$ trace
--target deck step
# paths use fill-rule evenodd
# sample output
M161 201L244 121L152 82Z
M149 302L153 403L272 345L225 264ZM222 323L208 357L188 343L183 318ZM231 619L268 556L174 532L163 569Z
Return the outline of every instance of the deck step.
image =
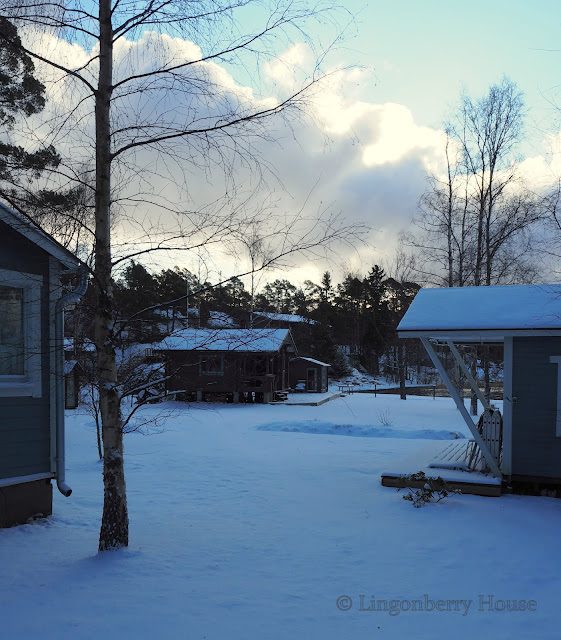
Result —
M471 439L467 440L454 440L441 451L434 460L429 463L429 468L455 469L466 470L466 471L473 470L475 460L472 454L476 445L475 441Z

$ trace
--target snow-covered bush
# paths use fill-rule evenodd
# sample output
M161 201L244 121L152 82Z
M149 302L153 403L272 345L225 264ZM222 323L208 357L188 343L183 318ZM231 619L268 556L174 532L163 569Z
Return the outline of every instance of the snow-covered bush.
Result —
M422 470L414 474L400 476L401 484L397 491L406 488L410 492L402 496L404 500L411 501L414 507L418 508L422 507L431 502L439 502L450 494L457 494L462 492L458 489L454 489L449 487L442 477L432 478L428 478Z

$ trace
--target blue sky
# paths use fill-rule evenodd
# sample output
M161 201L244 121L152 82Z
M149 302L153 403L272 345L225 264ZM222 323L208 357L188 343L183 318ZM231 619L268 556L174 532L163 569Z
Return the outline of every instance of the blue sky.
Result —
M363 3L359 0L346 0L345 6L357 15L357 36L348 44L354 46L358 63L372 66L378 81L364 88L365 97L376 102L396 102L410 107L418 123L434 127L440 125L448 110L457 100L462 86L472 95L480 95L503 74L510 76L525 93L530 119L545 130L550 126L551 105L547 101L553 99L561 83L561 14L558 2L543 0L532 2L520 0L474 0L469 3L437 0Z

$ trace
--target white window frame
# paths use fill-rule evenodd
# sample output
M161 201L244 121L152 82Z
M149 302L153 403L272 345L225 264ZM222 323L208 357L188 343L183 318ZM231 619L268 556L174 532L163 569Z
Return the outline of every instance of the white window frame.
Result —
M42 276L23 272L0 269L0 286L23 289L23 322L24 344L24 375L0 375L0 397L42 397L41 370L41 355L42 351L41 332L41 296L43 280Z

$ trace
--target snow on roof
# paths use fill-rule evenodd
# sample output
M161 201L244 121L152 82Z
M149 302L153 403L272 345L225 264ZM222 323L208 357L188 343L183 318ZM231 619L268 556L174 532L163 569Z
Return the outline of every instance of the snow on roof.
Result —
M561 330L561 285L522 285L421 289L398 326L398 330L405 338L408 333L420 335L437 334L440 332L488 332L513 334L544 330Z
M193 350L216 351L234 351L265 352L278 351L286 340L290 339L289 329L185 329L176 332L156 345L153 349L178 351Z
M213 328L231 328L236 326L235 322L231 316L223 312L215 311L209 311L208 325Z
M86 338L82 343L78 343L78 349L83 352L86 351L91 352L95 351L95 344ZM74 342L73 338L64 338L64 351L72 351L74 348Z
M186 314L182 311L174 310L173 306L164 308L154 309L152 312L163 317L170 318L175 317L175 319L182 319L186 318ZM189 308L188 310L189 316L198 316L199 308Z
M323 366L330 367L331 365L327 363L314 359L307 357L297 357L299 358L295 358L295 360L304 360L311 363Z
M80 366L76 360L70 360L64 362L64 365L63 369L64 375L67 375L71 373L77 365Z
M269 312L254 311L253 314L256 316L262 317L270 320L291 323L303 323L314 324L314 321L306 318L300 315Z

